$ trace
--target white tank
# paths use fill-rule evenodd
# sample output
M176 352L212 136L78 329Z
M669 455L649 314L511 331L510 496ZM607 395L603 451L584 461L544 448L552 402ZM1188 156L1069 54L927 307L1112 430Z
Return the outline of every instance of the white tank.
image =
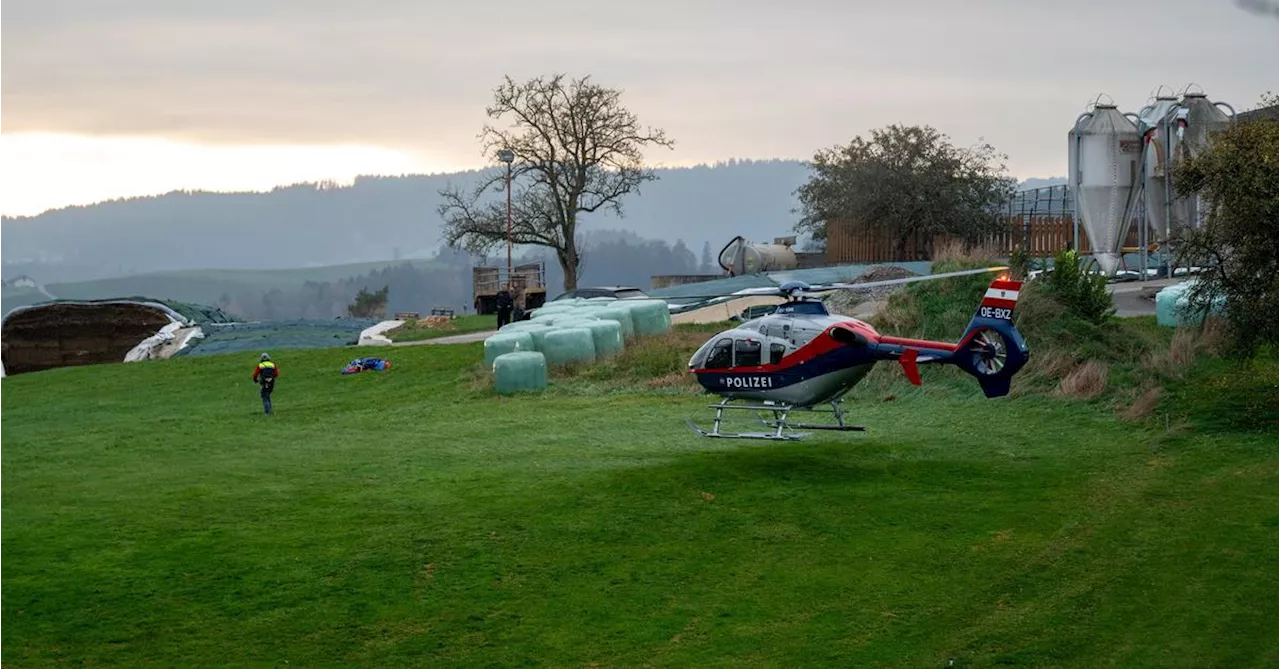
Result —
M1091 111L1081 115L1069 133L1069 182L1076 201L1075 211L1090 240L1093 254L1105 274L1112 275L1119 264L1121 249L1127 229L1126 208L1131 188L1137 177L1142 138L1137 125L1117 109L1115 105L1098 103Z
M720 266L735 276L755 273L793 269L797 267L797 257L790 245L776 244L753 244L738 236L722 249L719 259Z

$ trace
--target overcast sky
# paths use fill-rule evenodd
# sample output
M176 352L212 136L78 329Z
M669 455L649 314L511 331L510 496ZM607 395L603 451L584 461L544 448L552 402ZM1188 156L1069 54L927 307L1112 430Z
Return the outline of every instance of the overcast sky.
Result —
M1009 155L1009 170L1020 178L1066 174L1066 132L1072 121L1101 92L1135 112L1160 84L1180 91L1190 83L1241 109L1253 106L1262 92L1278 90L1278 24L1271 0L1045 0L925 0L892 2L773 0L438 2L419 0L9 0L4 6L2 34L3 212L28 214L52 206L187 187L240 188L369 172L442 171L483 165L476 137L493 89L507 73L518 79L561 70L624 89L624 100L645 123L661 127L677 142L675 150L652 154L656 163L676 166L738 158L810 158L816 150L891 123L931 124L966 146L984 138Z

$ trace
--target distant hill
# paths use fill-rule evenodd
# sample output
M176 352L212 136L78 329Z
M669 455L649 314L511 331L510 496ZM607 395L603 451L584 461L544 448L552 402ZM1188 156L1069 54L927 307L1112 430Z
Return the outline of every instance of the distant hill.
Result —
M260 269L334 265L411 257L429 257L441 243L438 191L452 183L468 186L478 182L483 172L473 171L441 175L357 178L352 186L296 185L262 193L176 192L153 197L126 199L50 211L34 217L3 218L3 277L27 274L46 284L192 268ZM732 161L715 165L657 170L659 178L623 200L625 218L601 212L583 218L582 230L628 229L648 239L683 240L692 248L700 249L704 241L719 246L738 234L760 240L788 234L795 222L793 192L808 178L808 169L802 161Z
M476 184L485 172L471 171L451 174L357 178L351 186L300 184L261 193L179 192L58 209L35 216L3 218L2 274L6 278L27 273L46 285L148 273L216 267L231 270L319 267L432 256L442 241L438 191L450 184ZM738 234L759 242L790 234L796 220L794 191L810 176L805 162L790 160L731 160L713 165L657 169L658 178L623 200L624 218L603 212L583 217L582 231L628 230L646 239L670 242L680 239L697 254L706 242L716 249ZM1052 180L1032 179L1026 183L1039 185Z
M1036 178L1030 178L1020 183L1019 190L1027 190L1067 184L1069 179L1064 176L1062 177Z

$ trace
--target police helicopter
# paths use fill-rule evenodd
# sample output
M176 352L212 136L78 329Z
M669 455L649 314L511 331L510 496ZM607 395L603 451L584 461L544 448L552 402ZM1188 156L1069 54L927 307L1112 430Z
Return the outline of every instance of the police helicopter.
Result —
M707 437L795 440L809 435L792 428L862 432L865 427L846 424L846 412L840 406L846 394L880 361L897 361L912 384L922 384L918 364L953 364L975 377L986 397L1002 397L1009 392L1011 378L1027 363L1029 347L1011 321L1021 285L1001 274L989 286L975 314L956 343L911 339L882 334L861 320L829 313L822 302L811 297L839 289L864 289L1008 270L1004 266L864 283L807 284L801 281L787 281L776 287L749 288L729 295L695 296L691 299L730 298L752 295L775 295L788 299L771 314L750 320L712 337L693 354L687 367L706 391L723 399L708 407L715 410L714 426L708 431L687 420L694 433ZM752 410L769 431L730 433L720 431L726 410ZM789 416L798 411L834 413L834 423L792 424Z

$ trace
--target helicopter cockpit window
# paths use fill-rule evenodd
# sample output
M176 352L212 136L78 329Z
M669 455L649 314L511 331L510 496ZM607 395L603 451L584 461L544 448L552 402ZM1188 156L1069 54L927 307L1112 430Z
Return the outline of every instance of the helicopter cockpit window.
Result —
M761 363L761 343L758 341L743 339L735 341L735 366L759 366Z
M707 357L706 368L713 369L730 368L732 364L733 340L728 338L718 340Z
M780 364L786 352L786 347L782 344L775 343L770 345L770 364Z

